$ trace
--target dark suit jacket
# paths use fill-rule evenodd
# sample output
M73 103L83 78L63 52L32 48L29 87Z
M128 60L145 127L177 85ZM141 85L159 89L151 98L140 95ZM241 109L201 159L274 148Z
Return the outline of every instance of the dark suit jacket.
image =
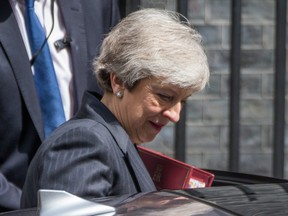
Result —
M18 208L20 203L20 194L25 178L28 166L39 145L43 139L43 129L40 108L37 97L28 57L19 29L8 0L1 0L0 3L0 109L0 211ZM109 32L111 26L115 25L119 20L119 16L117 0L58 0L59 6L68 35L72 38L71 47L71 53L73 69L75 96L75 110L76 110L83 94L86 89L97 90L97 85L92 71L91 62L93 58L98 54L103 35Z
M58 128L43 143L38 150L30 165L23 190L21 201L21 207L27 208L37 206L37 191L40 189L55 189L64 190L81 197L89 198L118 195L131 194L139 192L146 192L155 190L155 187L136 149L127 134L112 113L92 93L88 93L84 96L82 105L80 110L75 117Z

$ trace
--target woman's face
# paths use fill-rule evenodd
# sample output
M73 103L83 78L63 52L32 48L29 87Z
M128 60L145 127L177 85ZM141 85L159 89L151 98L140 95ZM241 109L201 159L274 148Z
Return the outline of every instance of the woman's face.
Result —
M174 85L162 84L160 80L155 78L147 78L139 82L132 91L124 90L122 99L117 98L119 101L118 108L116 116L130 137L133 143L137 144L152 141L165 125L170 121L175 123L179 120L181 108L188 98L192 93L192 89L182 89Z

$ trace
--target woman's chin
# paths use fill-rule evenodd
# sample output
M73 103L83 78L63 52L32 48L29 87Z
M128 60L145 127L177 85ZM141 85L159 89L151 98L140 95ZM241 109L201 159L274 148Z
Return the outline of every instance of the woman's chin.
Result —
M140 144L147 143L153 141L155 139L156 135L155 136L143 137L140 138L142 139L137 139L139 140L132 142L137 145Z
M142 140L144 140L143 143L151 142L155 139L156 135L148 137L147 137L144 139Z

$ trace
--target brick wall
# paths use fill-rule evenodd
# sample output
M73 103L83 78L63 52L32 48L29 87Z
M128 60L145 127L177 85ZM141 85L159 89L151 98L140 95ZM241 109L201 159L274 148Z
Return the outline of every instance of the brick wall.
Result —
M187 104L187 141L186 158L187 162L204 168L228 170L228 164L229 88L230 17L230 0L188 0L188 18L196 29L202 34L204 44L208 57L211 73L210 84L205 91L193 96ZM273 116L273 92L274 52L274 36L275 0L242 0L242 18L241 71L241 87L240 116L241 120L240 133L240 171L249 173L272 176L272 142L273 130L272 126ZM171 123L152 143L145 145L169 155L173 155L174 127ZM176 10L176 1L168 0L147 1L141 0L142 7L151 7L164 8L172 10ZM286 160L285 177L288 177L288 160Z

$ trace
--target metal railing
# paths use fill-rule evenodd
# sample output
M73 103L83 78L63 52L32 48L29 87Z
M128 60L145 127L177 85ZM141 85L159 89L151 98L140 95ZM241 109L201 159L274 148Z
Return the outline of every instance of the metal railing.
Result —
M274 90L274 104L273 141L274 150L273 153L273 175L276 177L283 178L284 174L284 167L285 127L285 101L286 65L286 32L287 0L276 0L276 14L275 27L276 25L275 34L275 67Z

